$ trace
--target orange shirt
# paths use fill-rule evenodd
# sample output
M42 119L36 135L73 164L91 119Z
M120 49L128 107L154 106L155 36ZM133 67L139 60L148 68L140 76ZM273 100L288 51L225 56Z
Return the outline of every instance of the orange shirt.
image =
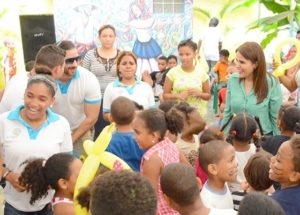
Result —
M217 74L218 72L219 78L218 82L227 82L227 76L226 72L227 70L228 64L221 62L219 62L215 65L214 70Z

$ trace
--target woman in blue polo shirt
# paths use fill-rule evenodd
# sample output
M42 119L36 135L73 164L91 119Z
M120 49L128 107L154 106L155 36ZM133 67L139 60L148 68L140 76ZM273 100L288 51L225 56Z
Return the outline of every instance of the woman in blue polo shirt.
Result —
M123 51L119 56L117 60L117 73L118 79L110 83L105 90L103 100L103 109L104 117L107 121L108 117L108 113L110 113L110 107L113 100L120 96L123 96L130 99L130 100L134 101L140 105L145 109L147 109L155 106L154 95L151 86L147 83L136 79L137 60L133 53L128 51Z
M51 192L46 196L32 205L29 203L30 199L31 193L24 192L24 187L20 186L18 179L24 168L23 164L26 160L34 158L47 158L54 154L61 152L70 152L73 150L70 127L69 124L65 118L52 112L49 108L53 103L56 89L55 81L49 75L35 75L29 79L24 96L24 104L9 112L4 113L0 115L0 144L1 148L0 169L0 176L6 180L6 185L4 189L5 206L4 215L21 215L29 212L33 212L38 215L48 215L53 214L49 204L53 195Z

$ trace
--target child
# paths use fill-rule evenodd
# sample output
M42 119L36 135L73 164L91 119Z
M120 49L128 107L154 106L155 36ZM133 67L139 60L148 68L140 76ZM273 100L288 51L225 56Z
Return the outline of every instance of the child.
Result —
M205 145L208 142L212 140L220 140L225 141L225 138L223 132L222 133L218 127L210 126L211 127L206 128L202 133L199 140L200 140L200 147ZM203 185L205 183L207 179L207 175L206 174L201 167L199 163L200 162L196 162L196 173L197 177L199 177Z
M62 214L75 215L75 211L73 203L73 198L75 185L82 165L81 161L73 156L69 154L65 153L59 153L53 155L46 160L42 159L29 160L26 166L19 179L20 183L25 187L27 192L31 192L31 197L30 202L32 205L36 201L46 196L50 188L55 190L54 196L52 200L52 205L54 214Z
M139 113L133 121L133 126L135 133L135 138L141 149L147 150L142 159L141 164L141 173L148 178L156 191L158 196L158 207L157 214L179 214L170 208L165 201L161 190L159 177L162 169L168 164L173 163L185 162L183 154L178 149L175 144L168 139L165 135L167 130L175 134L181 131L183 126L183 116L175 109L171 109L166 115L163 111L156 109L149 109Z
M207 175L208 179L204 185L200 194L204 205L209 208L228 209L233 209L233 202L232 197L226 182L232 182L236 180L237 172L237 165L235 155L235 151L232 145L224 141L214 140L209 142L199 149L199 162L202 168Z
M112 153L116 155L120 158L124 160L134 171L139 171L140 164L144 151L139 148L134 138L134 133L131 124L134 118L136 108L133 102L127 98L123 97L119 97L113 101L111 105L111 121L115 122L116 126L116 132L113 133L111 140L106 150L107 151Z
M176 66L177 66L177 57L174 55L169 55L167 59L167 68L170 69Z
M163 86L164 82L164 81L163 77L165 72L167 72L167 57L163 56L160 56L158 59L158 65L159 71L153 72L150 74L154 84Z
M183 215L192 215L190 214L199 215L232 215L237 213L230 209L221 209L209 208L204 205L199 195L199 187L200 183L196 178L193 168L187 165L179 163L174 164L170 164L163 169L160 177L162 190L165 195L167 201L171 207L178 211Z
M93 182L88 189L85 189L85 192L87 192L88 205L91 215L118 215L122 214L139 215L155 215L156 212L157 200L155 192L153 188L147 179L139 174L123 170L118 172L114 171L110 171L103 174L97 177Z
M161 101L158 108L161 110L165 113L166 113L173 107L177 104L177 102L173 100L169 100L165 101ZM178 138L178 134L173 134L169 131L167 129L167 131L165 136L169 138L173 143L177 143L176 142Z
M204 128L206 124L205 123L197 110L189 105L189 104L185 102L182 102L177 105L173 106L175 108L184 114L184 124L183 129L180 136L177 140L176 142L176 146L183 152L185 156L193 167L195 167L197 158L198 158L198 149L200 145L198 135Z
M235 210L239 210L239 206L241 201L247 193L256 191L265 193L266 194L271 194L274 190L272 186L275 183L270 179L269 178L270 162L272 155L269 153L262 151L258 153L257 153L250 157L244 169L244 173L246 180L242 187L243 191L236 191L232 193L233 200L234 204L234 208Z
M226 99L227 88L227 84L226 84L220 88L219 87L218 94L218 104L219 110L220 124L222 123L223 115L225 109ZM226 83L228 83L227 82L229 78L233 73L237 71L237 69L234 63L230 63L227 68L226 73Z
M245 196L245 197L241 203L240 209L238 214L241 215L285 215L284 211L278 203L268 196L261 193L257 193L255 192Z
M281 107L278 114L278 122L277 120L278 127L281 132L281 134L280 135L270 136L264 137L261 141L261 145L264 150L274 155L276 155L277 152L282 143L288 140L293 136L295 132L300 134L300 108L292 106L286 105L285 106L281 106Z
M281 189L274 192L272 198L276 200L282 207L287 215L298 215L300 210L300 194L299 196L300 190L300 135L294 135L291 139L283 143L280 147L276 155L271 158L271 162L269 175L270 179L271 179L281 184Z
M218 77L217 84L218 82L218 89L223 88L221 87L226 86L227 82L227 69L229 62L228 57L229 59L229 51L225 49L221 49L219 53L219 62L216 64L214 68L214 72L217 73Z
M256 144L258 142L258 138L256 137L257 125L256 121L245 113L241 113L233 118L231 126L229 131L229 135L227 141L232 144L235 149L235 151L238 167L238 172L237 179L234 183L230 183L229 186L232 192L240 190L241 183L246 180L243 171L246 164L248 160L256 151L256 146L250 142L253 140Z

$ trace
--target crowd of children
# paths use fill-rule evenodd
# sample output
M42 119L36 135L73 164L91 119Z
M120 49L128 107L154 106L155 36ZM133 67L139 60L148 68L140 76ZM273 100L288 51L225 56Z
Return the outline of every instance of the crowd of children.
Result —
M191 40L183 40L178 46L179 66L175 55L161 56L157 59L159 71L152 72L147 83L136 79L136 70L137 60L132 52L121 52L116 61L116 66L118 79L108 84L104 94L104 119L116 125L106 150L115 155L127 163L132 171L118 170L99 171L90 185L79 191L79 196L74 196L74 190L83 162L71 155L71 132L64 117L53 114L49 109L53 103L57 86L50 76L54 74L44 68L35 67L36 71L42 70L48 74L31 76L25 94L25 106L20 106L17 112L11 112L0 115L0 145L6 154L0 158L0 173L6 181L6 195L5 214L40 214L47 215L76 214L74 204L78 203L92 214L117 215L121 214L146 215L180 214L185 215L225 215L238 214L295 215L300 213L300 108L291 103L287 103L269 117L272 125L267 125L248 109L236 113L231 109L243 105L257 111L269 109L275 110L279 103L271 98L279 87L277 79L261 70L265 78L260 84L265 87L266 93L257 88L257 69L261 69L265 62L263 57L252 61L252 54L263 54L261 49L257 43L246 43L237 49L237 65L229 61L229 51L225 49L219 50L220 57L213 69L215 75L212 80L196 63L197 45ZM23 153L17 148L12 149L10 140L22 132L30 135L30 143L35 143L40 131L55 123L64 123L51 129L60 128L53 141L47 141L52 133L47 133L39 143L47 142L53 149L49 152L42 146L34 146L45 153L38 159L38 151L34 150L34 158L19 156ZM207 104L211 97L210 89L214 84L214 93L213 97L217 104L217 113L213 121L207 118ZM234 86L241 88L243 104L236 103L232 106ZM250 46L258 49L256 53L246 53ZM39 100L39 105L34 106L34 99ZM24 117L30 119L33 124L28 124ZM23 159L17 163L14 156ZM13 196L17 191L21 198ZM74 64L79 59L71 58ZM158 105L154 106L154 96ZM224 109L227 116L223 120ZM8 127L18 123L18 127ZM231 84L227 90L228 79ZM17 208L18 203L23 208ZM250 98L252 103L247 105Z

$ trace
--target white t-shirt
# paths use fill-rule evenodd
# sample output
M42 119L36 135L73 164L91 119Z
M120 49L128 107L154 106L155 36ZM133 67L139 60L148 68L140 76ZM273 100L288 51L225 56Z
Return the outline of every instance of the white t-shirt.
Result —
M210 208L210 210L209 215L236 215L237 213L237 211L235 211L232 209L222 209Z
M246 180L244 174L244 169L250 157L256 153L256 148L254 144L250 144L250 147L248 151L242 152L235 152L238 166L238 170L237 179L235 183L229 183L229 187L231 191L232 192L241 190L241 188L240 186L242 182Z
M207 182L206 182L203 187L200 193L200 196L202 201L205 206L209 208L226 209L233 209L233 200L229 189L226 183L225 182L224 191L222 192L216 192L209 187Z
M62 82L58 81L57 82L59 88L56 93L56 97L55 102L53 106L53 111L63 116L67 119L70 124L72 130L78 128L81 123L85 118L84 107L85 104L91 104L100 105L101 101L101 95L100 86L98 81L94 74L82 67L78 67L72 79L70 79L67 83L63 84Z
M73 148L71 136L71 132L69 124L65 118L52 112L49 108L48 111L48 118L39 129L35 130L20 117L20 111L23 106L20 106L9 112L4 113L0 115L0 147L3 154L3 160L9 170L19 174L23 171L25 165L20 165L25 161L34 158L48 158L54 154L62 152L72 152ZM16 209L26 212L37 211L42 209L50 202L54 192L51 192L44 198L37 201L32 205L29 203L31 194L26 192L19 192L15 190L11 184L7 181L4 191L5 200Z
M24 95L28 80L29 77L27 72L21 72L11 78L8 83L4 91L4 93L0 103L0 113L3 113L11 110L24 103Z
M103 112L110 112L112 102L117 98L121 96L125 97L131 100L136 102L144 107L144 109L148 109L154 107L155 107L155 103L153 90L152 89L149 84L146 83L141 81L136 81L134 85L130 86L130 87L122 84L119 80L110 83L105 90L105 91L103 99Z
M217 27L208 27L204 32L202 37L201 39L202 43L201 45L203 48L203 52L206 60L217 61L219 60L219 42L223 41L222 40L221 36L221 32L219 28Z

